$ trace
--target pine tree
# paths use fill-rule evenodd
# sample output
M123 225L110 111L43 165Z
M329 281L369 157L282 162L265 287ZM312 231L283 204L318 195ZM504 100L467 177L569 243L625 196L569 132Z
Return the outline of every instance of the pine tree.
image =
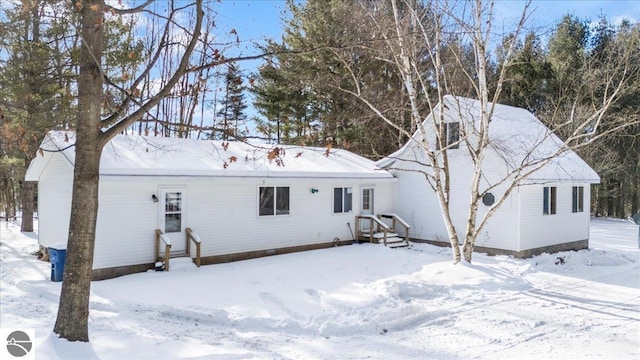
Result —
M583 85L582 73L589 34L586 22L572 16L566 15L557 26L548 43L549 59L554 75L551 83L552 89L552 93L558 94L557 98L568 99L575 98L575 92Z
M550 90L547 84L553 80L553 72L551 68L551 64L547 60L547 56L539 38L534 32L530 32L524 37L524 42L518 41L516 47L511 64L507 70L507 78L503 86L500 101L505 104L524 108L535 113L545 106L545 100L547 95ZM503 47L498 48L498 56L503 53ZM505 42L512 41L508 37Z
M0 136L4 138L5 152L1 155L5 164L16 164L10 158L21 159L22 165L18 168L10 168L12 180L7 182L7 186L13 186L12 193L18 195L21 200L22 220L21 231L33 231L33 220L35 184L21 180L35 154L40 140L47 130L66 124L72 109L72 97L68 83L61 75L67 76L73 72L73 65L68 62L64 63L56 62L56 58L71 57L68 38L70 27L65 28L66 20L62 20L64 7L61 1L48 1L38 0L24 3L6 10L2 28L4 41L2 45L6 56L0 68L0 87L2 91L3 106L2 131ZM59 17L45 16L50 11L60 11ZM5 193L5 202L10 200L9 194ZM67 46L59 46L62 42Z
M246 122L248 117L245 113L247 106L244 92L246 88L243 84L243 80L238 65L230 62L227 66L227 72L225 76L224 87L224 96L220 103L221 108L218 114L220 134L220 138L225 141L242 139L247 135L248 131Z
M306 144L323 145L330 143L372 157L394 151L405 142L404 135L380 124L366 106L344 91L363 92L376 97L376 102L387 113L410 122L405 105L407 97L397 72L387 62L379 60L381 52L387 51L384 46L384 36L394 34L384 34L380 23L391 16L390 7L386 1L311 0L299 5L291 1L287 3L292 16L286 20L282 43L274 45L292 52L273 56L268 64L262 68L257 83L259 95L255 106L264 110L263 116L272 117L261 123L266 132L271 133L279 126L283 138L290 137L289 133L282 131L283 126L290 126L293 133ZM288 99L296 99L298 104L275 105L285 93ZM378 18L371 18L369 11L375 12Z
M603 128L608 131L620 123L636 121L635 125L629 126L604 138L593 147L582 152L586 159L594 164L601 177L601 182L595 191L596 195L594 203L596 212L608 216L625 218L634 214L640 207L638 189L640 181L640 106L640 64L636 61L626 68L627 72L633 74L630 90L624 93L619 101L612 107L612 111L606 115L608 119ZM624 59L624 54L629 51L635 51L634 59L640 58L640 24L623 23L619 26L612 26L604 16L592 31L590 39L590 50L587 56L592 67L599 70L591 76L607 78L607 68L619 66ZM602 97L603 92L610 91L601 83L590 81L588 102ZM613 77L624 75L620 72Z
M254 104L262 118L256 118L257 130L264 135L271 141L278 143L295 144L314 144L312 138L317 132L318 126L314 120L318 117L314 114L313 93L299 81L296 86L295 75L290 67L281 66L278 59L272 58L259 68L259 74L254 80L250 90L254 95ZM278 45L271 43L265 48L265 52L273 52L278 49Z

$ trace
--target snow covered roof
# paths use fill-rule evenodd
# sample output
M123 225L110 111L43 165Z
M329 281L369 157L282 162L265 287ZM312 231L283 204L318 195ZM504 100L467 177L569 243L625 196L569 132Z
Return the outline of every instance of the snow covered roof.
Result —
M225 143L219 141L153 137L132 135L118 135L107 144L102 152L100 171L102 175L192 176L263 177L357 178L393 179L392 175L379 167L372 161L345 150L295 146L279 145L279 158L269 160L269 152L276 146L270 145L259 145L233 141ZM48 161L47 156L53 152L61 152L72 166L75 160L75 132L65 131L54 131L48 133L41 145L42 151L30 165L28 178L36 181Z
M562 147L563 142L533 114L525 109L501 104L496 104L489 128L490 147L504 162L508 169L513 169L527 164L531 170L545 159L552 157L550 161L527 177L526 182L565 180L578 180L594 183L598 183L600 179L596 172L573 151ZM480 109L480 101L462 97L447 96L443 98L444 106L436 106L436 109L442 109L444 122L462 121L464 126L474 126L478 129ZM411 140L396 152L377 162L378 167L389 168L416 139L420 139L420 135L417 131ZM433 129L433 113L422 123L426 130Z

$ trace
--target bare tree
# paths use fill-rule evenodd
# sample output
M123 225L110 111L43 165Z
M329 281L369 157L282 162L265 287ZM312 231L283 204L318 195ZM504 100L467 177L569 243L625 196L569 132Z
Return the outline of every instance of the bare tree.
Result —
M206 0L156 2L149 0L133 8L121 8L105 4L105 0L77 0L73 5L79 16L79 36L80 42L77 114L75 125L75 163L67 253L59 306L54 332L69 341L89 341L88 329L89 301L98 206L99 167L103 147L118 134L124 132L135 122L161 112L155 111L165 98L177 99L179 111L170 110L171 115L178 113L186 117L186 121L179 121L175 133L182 136L192 124L195 105L182 103L181 96L189 96L194 102L201 90L194 90L191 94L181 93L180 89L198 87L205 80L209 70L228 63L262 58L265 54L227 58L221 52L221 45L216 42L210 31L214 23L206 17L217 14L206 6ZM105 19L109 16L133 16L142 15L154 18L162 25L150 36L146 67L128 69L136 74L116 74L107 72L104 65L105 49ZM154 120L160 120L164 124L174 125L156 116ZM187 85L185 77L194 83ZM159 74L156 79L152 74Z
M202 1L198 0L188 4L170 2L165 20L165 36L173 26L180 26L175 16L181 11L193 11L193 22L191 28L182 27L185 40L176 43L162 35L147 68L134 78L127 89L122 89L106 78L103 70L105 13L120 15L146 10L151 0L134 9L118 9L105 5L104 0L84 0L74 3L79 15L81 46L79 61L80 71L78 82L78 115L76 121L76 151L70 224L66 262L59 307L54 332L71 341L88 341L89 298L98 205L98 192L100 157L105 144L117 134L141 117L167 95L189 69L189 60L199 40L204 16ZM180 47L184 54L173 70L173 74L165 84L147 99L140 99L137 89L162 53L176 46ZM116 109L107 116L103 117L103 101L105 83L127 95Z
M397 119L386 116L362 88L366 85L355 71L351 72L351 87L341 89L363 103L385 123L410 138L410 145L417 154L414 160L420 166L409 169L424 174L427 184L436 194L453 251L454 264L462 260L458 235L451 211L451 149L465 148L470 164L470 185L468 195L457 194L457 200L468 198L468 210L464 233L463 252L465 261L471 262L473 249L477 238L491 217L509 197L514 189L537 171L571 150L586 146L600 137L629 125L629 123L607 123L606 113L624 94L632 89L637 70L631 66L640 48L636 42L611 53L612 58L594 68L588 84L584 84L584 95L593 97L589 108L575 107L551 130L563 135L560 140L553 132L547 131L520 148L516 154L511 153L502 142L510 140L497 138L494 133L492 122L508 69L512 62L515 47L529 15L530 2L526 3L511 36L503 42L504 52L501 64L492 72L488 48L493 40L493 3L477 0L472 2L432 1L426 11L413 0L392 0L380 6L391 6L394 16L391 22L379 21L374 12L370 12L370 25L384 41L386 47L380 49L377 55L392 64L403 81L410 105L412 130L406 131L400 126ZM491 173L485 169L486 158L497 155L503 157L507 168L501 172ZM496 194L495 204L481 216L478 211L479 201L489 192ZM448 125L454 119L460 137L451 142L451 130ZM471 109L468 101L452 95L459 95L460 90L476 99ZM470 68L467 62L469 49L473 55L474 65ZM451 46L450 39L455 39L463 46ZM399 165L396 170L410 170ZM348 59L343 59L343 64L348 67ZM490 85L490 77L496 78ZM598 89L597 93L586 89Z

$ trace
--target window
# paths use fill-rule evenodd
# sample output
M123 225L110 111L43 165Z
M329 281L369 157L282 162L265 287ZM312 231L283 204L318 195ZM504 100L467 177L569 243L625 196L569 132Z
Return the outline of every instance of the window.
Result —
M289 191L289 187L259 187L259 216L282 215L286 215L290 213L290 208L289 204L290 200Z
M459 141L460 132L459 131L459 123L457 122L450 122L452 123L447 123L446 134L446 140L447 138L446 145L448 146ZM451 146L451 148L458 148L458 144L454 144L456 145Z
M374 188L362 188L361 212L361 213L361 214L366 215L373 215Z
M556 214L556 197L557 187L543 187L543 214L546 215Z
M573 187L572 190L572 212L575 213L583 212L584 210L584 189L583 185L578 187Z
M182 215L182 192L166 192L165 195L165 226L164 233L182 232L181 214Z
M340 187L338 188L334 188L334 198L333 202L334 204L334 208L333 213L347 213L352 211L352 187Z
M455 149L459 147L459 144L457 144L460 138L460 124L457 122L448 122L444 124L445 128L444 129L444 145L447 146L451 149ZM437 147L439 148L440 144L438 141Z

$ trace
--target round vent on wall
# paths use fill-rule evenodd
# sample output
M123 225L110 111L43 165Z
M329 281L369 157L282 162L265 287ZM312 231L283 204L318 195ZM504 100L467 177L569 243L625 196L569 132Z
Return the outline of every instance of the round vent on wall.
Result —
M482 201L484 205L489 206L493 205L495 201L495 198L493 194L491 193L487 193L482 197Z

